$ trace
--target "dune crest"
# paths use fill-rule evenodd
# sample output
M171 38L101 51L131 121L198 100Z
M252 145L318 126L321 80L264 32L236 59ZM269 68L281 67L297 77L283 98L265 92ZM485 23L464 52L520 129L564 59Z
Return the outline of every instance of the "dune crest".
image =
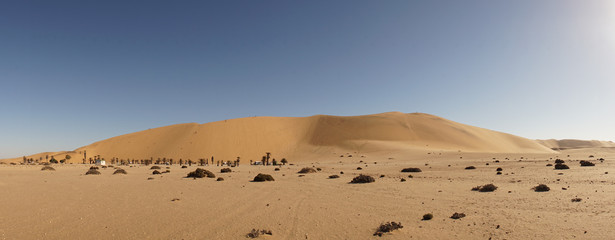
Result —
M427 150L508 153L547 153L553 151L536 141L508 134L454 122L437 116L421 113L411 113L389 112L379 114L356 116L341 116L319 115L308 117L253 117L227 120L202 124L192 123L172 125L123 135L96 142L69 152L58 152L58 155L71 154L70 162L80 163L83 158L83 151L87 151L88 158L98 155L106 159L116 158L125 159L145 159L172 158L177 161L190 159L194 161L213 157L217 160L234 160L239 156L244 163L250 160L258 161L266 152L271 152L274 159L289 158L299 160L304 156L330 155L337 152L366 153L384 151L423 151Z

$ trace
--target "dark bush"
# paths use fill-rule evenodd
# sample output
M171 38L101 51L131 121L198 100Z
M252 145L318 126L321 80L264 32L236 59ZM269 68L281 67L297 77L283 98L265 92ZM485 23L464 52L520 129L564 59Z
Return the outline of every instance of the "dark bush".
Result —
M124 169L118 168L119 169L115 170L113 174L127 174L127 173Z
M280 168L275 168L274 171L280 171Z
M569 169L569 168L566 164L562 164L558 163L559 164L555 164L554 169L559 170Z
M221 171L221 173L228 173L233 171L229 168L222 168Z
M401 182L405 182L406 180L407 179L403 178L402 177Z
M433 218L433 214L429 213L428 213L424 215L423 216L422 220L426 221L427 220L431 220Z
M251 238L256 238L260 236L261 235L272 235L272 232L269 230L262 230L252 229L252 231L246 235L246 237Z
M224 181L224 178L220 177L218 177L216 181Z
M575 198L571 199L571 202L580 202L583 200L580 198Z
M339 176L337 175L330 175L329 178L332 179L339 178Z
M408 175L408 178L413 178L413 175Z
M195 171L188 173L187 177L190 178L202 178L206 177L211 178L215 178L215 174L207 170L201 168L197 168Z
M362 168L361 167L357 167L356 170L362 170Z
M157 175L162 174L160 171L156 170L155 169L152 173L153 175Z
M454 219L458 219L462 218L466 216L467 215L463 213L459 213L455 212L450 218Z
M344 174L344 172L342 171L340 171L340 174Z
M553 164L549 164L551 163L547 164L545 165L547 166L553 166Z
M49 166L45 166L40 170L43 171L55 171L55 169L53 167Z
M149 169L152 170L157 169L161 169L160 166L153 166Z
M95 166L93 166L88 169L94 170L98 170L99 168Z
M595 166L595 164L589 161L581 160L580 163L581 166Z
M317 171L315 169L307 167L303 168L297 173L305 174L306 173L316 173Z
M353 180L349 183L368 183L375 182L375 179L373 177L366 175L360 174L360 175L352 179Z
M477 168L473 166L469 166L464 169L469 170L475 169Z
M84 174L89 175L100 175L101 173L95 169L90 169Z
M503 171L501 167L499 167L495 170L498 171Z
M545 192L550 191L550 189L547 185L543 184L538 184L540 185L536 186L533 188L531 189L534 190L536 192Z
M402 172L421 172L423 171L419 168L405 168L400 171Z
M501 175L503 173L498 171L496 174L497 175Z
M556 159L555 162L557 164L563 164L565 161L561 159Z
M487 192L491 192L495 191L498 187L492 184L489 184L485 185L479 186L472 188L472 191Z
M187 166L183 166L180 168L187 168Z
M392 222L389 222L382 224L378 227L376 232L372 235L376 236L380 236L381 237L384 233L391 232L395 230L403 228L404 227L400 224L402 223Z
M254 177L253 181L256 182L273 181L275 181L273 177L271 175L267 174L265 174L259 173L258 175Z
M322 171L322 169L320 168L316 168L317 171Z

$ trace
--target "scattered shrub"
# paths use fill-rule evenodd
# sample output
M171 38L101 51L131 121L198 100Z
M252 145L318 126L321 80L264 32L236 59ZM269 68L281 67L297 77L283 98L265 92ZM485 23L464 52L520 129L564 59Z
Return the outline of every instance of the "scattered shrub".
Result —
M256 238L260 236L261 235L272 235L272 232L269 230L262 230L252 229L252 231L246 235L246 237L251 238Z
M547 164L545 165L547 166L553 166L553 164L549 164L551 163Z
M555 164L554 169L559 170L569 169L569 168L566 164L562 164L558 163L559 164Z
M565 161L561 159L556 159L555 162L557 164L561 164L565 163Z
M124 169L118 168L119 169L115 170L113 174L115 175L116 174L127 174L127 173Z
M368 183L375 182L375 179L372 177L368 175L366 175L360 174L360 175L352 179L350 183Z
M162 173L157 170L155 170L151 173L154 175L158 175Z
M256 182L273 181L275 181L273 177L271 175L267 174L265 174L259 173L258 175L254 177L253 181Z
M386 176L384 175L380 175L380 178L384 178Z
M329 178L332 179L339 178L339 176L337 175L330 175Z
M403 178L402 177L401 182L405 182L406 180L407 179Z
M187 166L183 166L180 168L187 168Z
M298 173L304 174L309 173L314 173L318 172L314 169L313 168L305 167L306 168L302 168Z
M86 173L86 175L100 175L101 173L95 169L89 169Z
M152 170L157 169L161 169L160 166L153 166L149 169Z
M502 171L504 170L500 167L499 167L495 170L498 171Z
M55 169L53 167L49 166L45 166L40 170L43 171L55 171Z
M421 172L423 171L419 168L405 168L400 171L402 172Z
M216 181L224 181L224 178L220 177L218 177Z
M496 174L497 175L501 175L503 173L498 171Z
M280 168L275 168L274 171L280 171Z
M392 222L389 222L382 224L378 227L376 231L373 235L375 236L379 236L381 237L384 233L391 232L395 230L403 228L404 227L400 224L402 223Z
M467 215L463 213L459 213L455 212L450 218L454 219L458 219L462 218L466 216Z
M344 172L342 171L340 171L340 174L344 174Z
M356 170L362 170L362 168L361 167L357 167Z
M581 166L595 166L595 164L589 161L581 160L580 163Z
M550 191L550 189L547 185L543 184L539 184L539 185L532 188L535 192L545 192Z
M571 199L571 202L580 202L583 200L580 198L575 198Z
M492 184L489 184L485 185L479 186L472 188L472 191L487 192L491 192L495 191L498 187Z
M408 175L408 178L413 178L413 175Z
M433 214L429 213L425 214L424 213L422 220L427 221L427 220L431 220L433 218Z
M195 171L188 173L187 177L190 178L205 178L203 177L211 178L215 178L215 174L207 170L201 168L197 168Z
M476 167L474 166L469 166L464 169L469 170L476 169Z
M98 170L99 168L95 166L93 166L88 169L94 170Z
M322 171L322 169L320 168L316 168L317 171Z
M221 173L228 173L233 171L229 168L222 168L221 171Z

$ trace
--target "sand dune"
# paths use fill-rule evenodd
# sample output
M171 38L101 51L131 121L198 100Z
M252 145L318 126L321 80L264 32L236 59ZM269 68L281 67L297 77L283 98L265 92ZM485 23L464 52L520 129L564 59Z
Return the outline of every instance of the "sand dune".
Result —
M559 140L551 139L546 140L536 140L540 143L545 146L552 149L567 149L588 148L615 148L615 142L610 141L588 140L567 139Z
M192 123L172 125L123 135L97 142L77 149L73 151L52 153L58 159L63 159L66 154L71 155L70 162L80 163L83 159L83 151L87 151L87 158L98 155L104 158L137 159L166 158L195 160L214 156L217 160L235 160L238 156L246 162L250 160L258 160L267 152L271 152L274 158L292 158L299 161L303 158L338 153L350 153L363 154L382 151L452 151L508 153L549 153L550 149L532 140L508 134L471 126L455 122L432 115L420 113L405 114L398 111L380 114L346 117L322 115L307 117L254 117L228 120L202 124ZM28 156L36 159L50 153Z

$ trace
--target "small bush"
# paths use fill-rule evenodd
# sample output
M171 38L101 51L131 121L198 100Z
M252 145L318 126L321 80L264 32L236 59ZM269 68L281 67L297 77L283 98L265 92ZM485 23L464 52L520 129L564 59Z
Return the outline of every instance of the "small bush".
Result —
M405 168L400 171L402 172L421 172L423 171L419 168Z
M558 163L559 164L555 164L554 169L558 170L562 170L569 169L569 168L566 164L562 164Z
M183 166L180 168L187 168L187 166Z
M254 177L253 181L256 182L275 181L273 177L271 175L267 174L265 174L259 173L258 175Z
M408 178L413 178L413 175L408 175Z
M275 168L274 171L280 171L280 168Z
M498 171L496 174L497 175L501 175L503 173Z
M504 170L500 167L499 167L495 170L498 171L502 171Z
M427 220L431 220L433 218L433 214L429 213L428 213L424 215L423 216L422 220L427 221Z
M486 184L488 185L479 186L472 188L472 191L487 192L491 192L495 191L498 187L492 184Z
M332 179L339 178L339 176L337 175L330 175L329 178Z
M583 200L580 198L575 198L571 199L571 202L580 202Z
M375 179L373 177L366 175L360 174L360 175L352 179L350 183L370 183L375 182Z
M550 191L550 189L547 185L543 184L539 184L539 185L532 188L535 192L545 192Z
M340 171L340 174L344 174L344 172L342 171Z
M222 168L221 171L221 173L228 173L233 171L229 168Z
M116 175L114 174L127 174L127 173L124 169L119 168L112 174Z
M224 178L220 177L219 177L215 180L218 181L224 181Z
M362 168L361 167L357 167L356 170L362 170Z
M302 168L298 173L304 174L309 173L314 173L318 172L314 169L313 168L305 167L306 168Z
M155 169L152 173L153 175L157 175L162 174L160 171L156 170Z
M152 166L150 169L150 170L161 169L160 166Z
M395 230L403 228L404 227L400 224L402 223L392 222L389 222L382 224L378 227L376 231L373 235L375 236L379 236L381 237L384 233L391 232Z
M458 219L462 218L466 216L467 215L463 213L459 213L455 212L450 218L454 219Z
M320 168L316 168L317 171L322 171L322 169Z
M99 168L95 166L93 166L88 169L94 170L98 170Z
M545 165L547 166L553 166L553 164L549 164L551 163L547 164Z
M206 177L211 178L215 178L215 174L207 170L201 168L197 168L195 171L188 173L187 178L202 178Z
M404 178L403 178L399 181L403 182L408 181Z
M561 159L556 159L555 162L557 164L561 164L565 163L565 161Z
M90 169L84 174L89 175L100 175L101 173L95 169Z
M45 166L40 170L43 171L55 171L55 169L53 167L49 166Z
M595 164L589 161L582 160L581 162L580 160L580 165L583 166L595 166Z
M246 235L246 237L251 238L256 238L260 236L261 235L272 235L272 232L269 230L262 230L252 229L252 231Z
M469 170L476 169L476 167L474 166L469 166L465 168L465 170Z

